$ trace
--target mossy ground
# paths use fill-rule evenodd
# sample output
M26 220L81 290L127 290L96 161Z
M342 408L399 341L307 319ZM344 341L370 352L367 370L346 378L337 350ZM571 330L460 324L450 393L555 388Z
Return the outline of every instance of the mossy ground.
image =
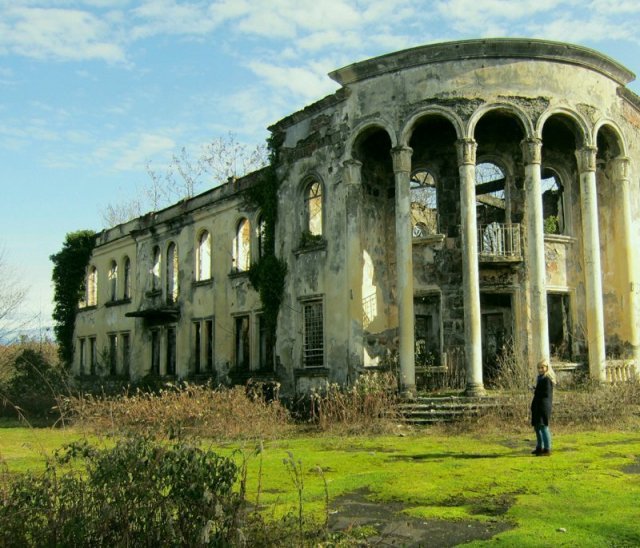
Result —
M443 520L465 527L470 523L504 524L490 540L472 541L473 547L497 542L502 546L640 546L640 430L632 428L623 431L555 432L553 456L537 457L530 454L534 435L523 432L481 431L454 433L433 429L418 430L403 436L359 437L329 436L306 436L262 443L263 452L256 452L256 443L204 444L224 454L236 452L237 458L247 464L248 496L250 503L257 500L265 515L277 517L289 513L298 514L300 487L305 514L320 520L340 513L347 497L356 496L383 506L391 519ZM42 466L44 456L65 443L85 436L80 430L39 429L0 427L0 455L10 472L20 472ZM325 504L326 491L329 497L329 509ZM375 527L367 524L371 537Z

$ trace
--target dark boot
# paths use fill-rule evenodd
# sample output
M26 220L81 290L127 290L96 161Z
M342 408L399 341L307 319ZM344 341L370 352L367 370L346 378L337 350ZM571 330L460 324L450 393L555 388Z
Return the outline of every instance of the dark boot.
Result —
M551 450L547 448L544 449L543 448L539 454L539 456L550 456L551 454Z
M530 453L533 455L539 456L542 452L542 449L538 447L537 447Z

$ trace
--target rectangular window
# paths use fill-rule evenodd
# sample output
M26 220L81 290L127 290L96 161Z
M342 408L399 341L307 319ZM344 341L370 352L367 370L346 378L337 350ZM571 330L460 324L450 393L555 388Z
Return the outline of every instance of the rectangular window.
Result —
M127 378L129 378L130 372L130 356L131 352L130 339L130 333L124 333L121 335L122 349L122 374Z
M113 376L117 375L117 334L109 334L109 375Z
M250 369L250 355L249 316L241 316L235 318L235 347L236 367L247 370Z
M212 372L214 368L214 329L213 320L205 320L205 348L206 358L205 356L206 369L208 372Z
M79 375L82 376L87 372L85 370L86 366L86 355L85 357L86 348L85 350L86 342L84 338L79 338L79 356L78 360L79 366Z
M95 337L91 337L89 340L90 352L90 375L95 375L97 366L97 342Z
M322 367L324 364L324 341L323 318L323 304L321 300L304 302L303 305L304 337L303 362L305 367Z
M176 375L176 331L175 327L169 327L167 330L167 344L166 367L166 375Z
M151 331L151 373L154 375L160 375L160 331L156 329Z
M273 348L271 332L267 328L263 314L258 317L259 331L259 364L261 369L273 369Z
M202 322L198 321L193 322L194 344L193 348L194 368L193 370L195 374L199 374L201 371L201 323Z

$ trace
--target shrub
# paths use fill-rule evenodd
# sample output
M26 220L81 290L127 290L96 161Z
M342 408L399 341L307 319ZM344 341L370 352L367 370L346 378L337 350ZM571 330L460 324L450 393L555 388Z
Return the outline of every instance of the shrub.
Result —
M329 384L324 391L314 391L310 396L311 420L322 430L328 430L336 428L346 429L355 433L375 433L389 430L396 426L399 416L397 405L397 382L394 374L373 372L361 375L351 387L341 386L337 384Z
M167 385L156 393L145 392L138 390L131 394L126 393L115 397L84 395L70 398L68 402L69 409L76 420L98 431L125 432L145 432L160 436L179 437L189 434L216 439L266 439L280 437L288 433L292 426L287 410L277 401L269 402L247 395L244 387L224 388L213 388L209 386L185 384L180 386Z
M227 544L237 532L243 495L234 489L238 476L238 468L232 460L181 442L166 446L144 437L119 441L113 448L98 450L83 443L73 444L58 452L43 474L19 476L12 481L0 506L0 546L99 546L103 545L164 546L203 546ZM83 463L83 468L64 466L75 461Z

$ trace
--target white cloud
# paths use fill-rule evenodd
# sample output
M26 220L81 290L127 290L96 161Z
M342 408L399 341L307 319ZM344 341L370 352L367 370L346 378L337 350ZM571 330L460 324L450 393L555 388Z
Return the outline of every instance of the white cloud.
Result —
M109 157L113 162L113 167L119 171L137 171L144 170L150 159L155 156L169 154L177 148L175 141L171 138L164 135L159 134L141 133L143 134L130 135L120 140L110 144L97 151L97 156L100 157L107 151Z
M109 62L123 62L126 58L124 50L113 38L109 25L91 13L74 9L40 8L17 7L6 10L0 14L0 51L9 52L24 56L42 59L57 59L76 60L99 59Z

